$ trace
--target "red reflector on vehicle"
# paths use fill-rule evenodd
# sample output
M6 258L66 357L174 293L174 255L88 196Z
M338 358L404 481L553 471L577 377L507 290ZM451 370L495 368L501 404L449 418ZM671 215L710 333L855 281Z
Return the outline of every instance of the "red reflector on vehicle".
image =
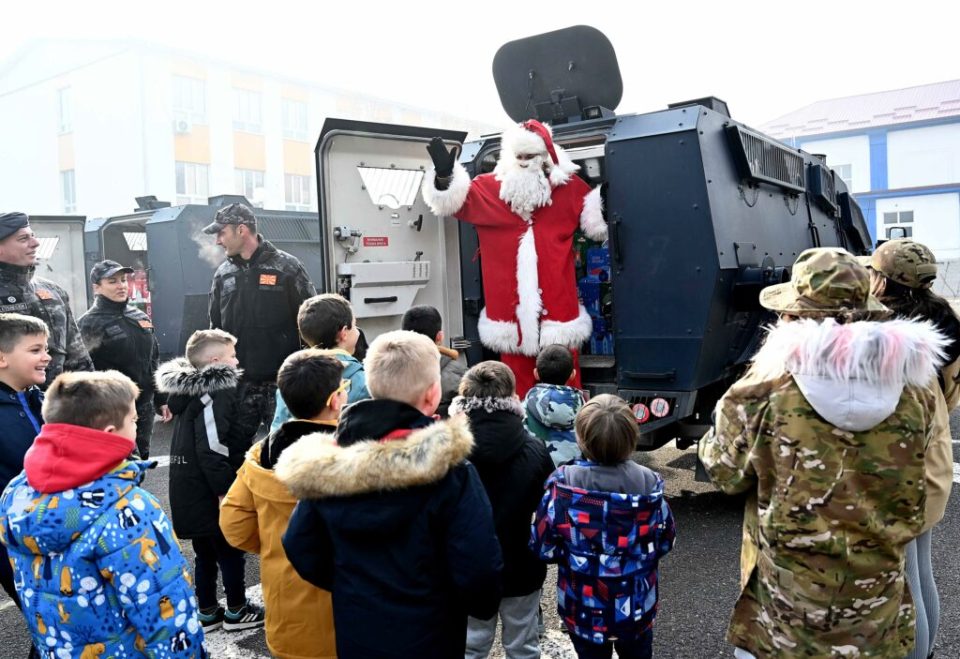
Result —
M665 398L655 398L650 403L650 412L655 416L659 418L665 417L670 412L670 404Z
M645 405L641 403L636 403L632 408L633 413L638 423L643 423L647 421L650 417L650 412L649 408Z

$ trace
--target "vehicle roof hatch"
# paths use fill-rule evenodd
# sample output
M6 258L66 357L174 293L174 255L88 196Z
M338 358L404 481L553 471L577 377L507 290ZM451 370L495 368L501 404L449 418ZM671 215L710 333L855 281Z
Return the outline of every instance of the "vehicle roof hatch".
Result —
M503 108L510 118L518 122L533 118L553 124L559 124L611 116L622 98L623 86L616 54L611 43L603 33L590 26L579 25L508 42L497 51L493 63L493 74Z

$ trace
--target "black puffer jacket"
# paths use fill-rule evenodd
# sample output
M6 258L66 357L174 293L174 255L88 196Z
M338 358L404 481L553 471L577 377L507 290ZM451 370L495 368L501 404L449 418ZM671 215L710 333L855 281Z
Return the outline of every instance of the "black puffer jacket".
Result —
M159 363L159 347L152 323L147 314L126 301L118 303L97 294L92 307L77 320L82 337L97 370L117 370L131 378L141 390L141 399L146 400L154 394L154 373Z
M464 656L467 614L486 619L495 614L499 605L502 561L488 501L474 467L465 461L473 442L464 418L435 422L404 403L386 400L366 400L349 406L341 419L336 444L327 436L309 435L283 451L274 473L301 500L291 517L282 542L289 560L302 579L333 593L337 652L339 659L460 659Z
M491 503L497 533L504 557L503 597L517 597L527 595L541 588L546 574L546 566L529 548L532 517L544 495L544 483L554 470L554 465L543 442L531 435L524 426L524 411L521 402L514 398L466 398L458 396L451 402L450 413L467 412L475 444L469 458L476 468Z
M269 242L260 237L260 245L247 262L235 255L222 263L214 274L209 303L210 327L227 331L237 338L237 355L246 380L253 382L274 381L280 366L287 356L301 347L297 324L297 316L300 304L317 293L302 264L296 257L277 249Z
M194 368L184 357L161 364L155 376L158 391L168 395L168 405L175 419L170 452L170 508L175 532L179 538L195 538L216 534L219 529L219 497L226 495L252 441L253 429L238 426L238 385L241 374L239 370L224 364L212 364L201 369Z

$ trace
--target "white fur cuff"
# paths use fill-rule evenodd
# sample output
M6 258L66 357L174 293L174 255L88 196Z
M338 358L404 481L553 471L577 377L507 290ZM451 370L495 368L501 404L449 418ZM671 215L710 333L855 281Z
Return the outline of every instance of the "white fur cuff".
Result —
M516 354L520 353L519 340L519 335L516 322L493 320L489 318L485 308L481 312L478 324L478 333L482 344L490 349L501 353Z
M583 209L580 218L580 226L586 236L592 240L599 242L604 242L607 238L608 231L606 222L604 221L602 200L599 185L585 196Z
M426 173L422 187L422 193L424 200L433 213L438 216L453 216L465 203L471 184L471 180L465 169L460 163L456 162L453 170L452 179L449 186L446 190L438 190L435 186L436 171L432 168Z

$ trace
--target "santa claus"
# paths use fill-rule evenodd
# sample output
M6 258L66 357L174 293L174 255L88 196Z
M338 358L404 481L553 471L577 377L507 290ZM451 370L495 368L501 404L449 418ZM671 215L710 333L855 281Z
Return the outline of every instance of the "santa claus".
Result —
M476 226L479 240L485 307L481 313L478 329L482 344L498 353L516 376L518 394L522 396L533 386L536 356L542 347L556 343L572 349L576 366L578 349L592 335L592 320L578 300L572 239L578 226L591 240L605 241L608 230L603 218L599 187L592 189L574 173L580 168L554 143L550 127L532 119L508 130L502 136L500 157L493 172L472 179L457 159L457 149L448 152L440 138L434 138L428 149L435 166L423 183L423 197L437 216L452 216ZM580 387L578 367L575 384Z

